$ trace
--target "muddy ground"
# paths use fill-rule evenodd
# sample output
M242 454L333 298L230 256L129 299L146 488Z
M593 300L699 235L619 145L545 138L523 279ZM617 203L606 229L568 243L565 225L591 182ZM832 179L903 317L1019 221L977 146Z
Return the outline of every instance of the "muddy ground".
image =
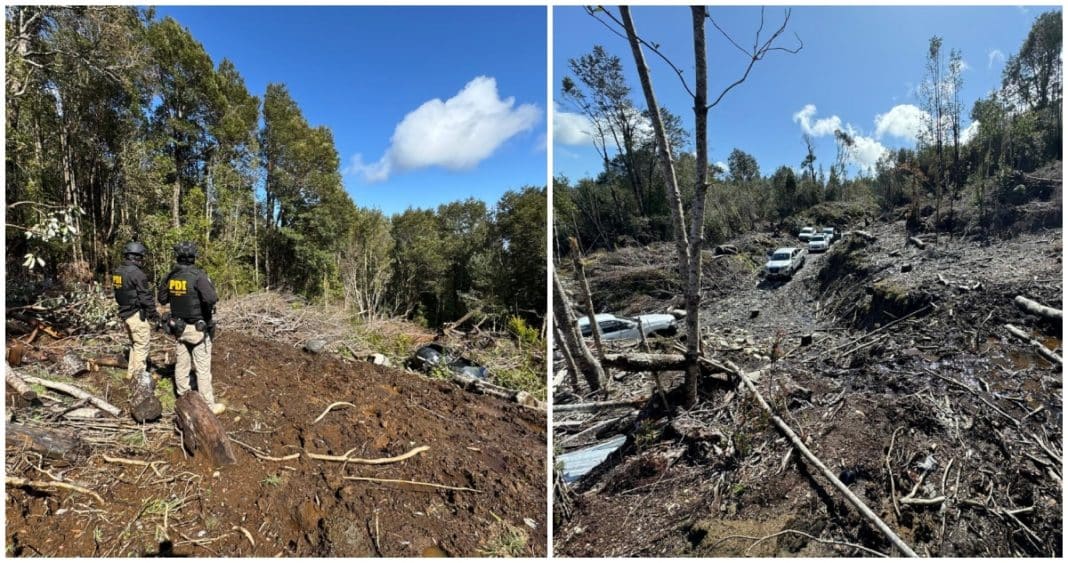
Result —
M538 556L546 553L545 414L395 369L311 354L281 343L221 331L214 345L213 369L216 397L230 407L220 418L235 443L236 465L215 468L184 453L168 412L160 422L141 427L131 422L49 420L52 400L37 408L8 401L8 415L27 425L77 432L92 445L91 455L83 463L40 467L36 455L7 449L7 474L51 481L52 477L91 488L106 500L102 505L85 495L8 487L6 502L7 555L22 556L138 556L160 554L190 556L469 556L506 553ZM395 456L426 445L430 450L402 462L383 465L357 465L313 460L304 455L288 461L259 460L250 450L275 457L304 452L371 458ZM74 383L100 390L116 405L126 405L122 370L102 370ZM428 482L478 491L445 490L424 486L343 480L348 475ZM156 463L152 468L106 462L104 455ZM334 401L348 401L357 406L334 408L318 424L313 421Z
M903 222L870 224L875 243L848 236L823 255L809 255L803 269L789 282L770 282L757 275L766 249L798 244L790 235L748 234L733 242L740 254L708 255L702 317L706 354L750 370L774 366L756 385L775 410L837 475L919 554L935 556L1058 556L1062 554L1062 370L1007 333L1004 324L1012 323L1060 354L1061 327L1016 309L1012 298L1021 294L1056 308L1062 307L1061 229L1034 228L1008 239L928 236L925 250L905 243ZM557 504L555 551L565 556L813 556L894 554L889 542L859 515L821 475L799 457L752 397L733 386L708 383L696 408L669 415L654 397L642 408L554 416L555 442L566 452L622 431L628 438L625 446L579 482ZM670 277L671 250L651 246L589 256L592 287L602 310L626 313L665 311L681 305L668 284L618 285L662 272ZM616 374L607 399L653 397L651 373ZM557 402L603 399L563 382L555 391ZM574 438L576 431L619 418L594 436ZM681 384L680 372L661 374L668 390ZM653 341L658 351L672 351L678 340ZM813 334L814 344L800 346L800 336Z

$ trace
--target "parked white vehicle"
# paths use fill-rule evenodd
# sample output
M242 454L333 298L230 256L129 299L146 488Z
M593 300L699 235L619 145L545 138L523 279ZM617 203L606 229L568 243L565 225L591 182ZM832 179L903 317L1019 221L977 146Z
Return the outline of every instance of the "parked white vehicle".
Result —
M765 266L765 270L767 277L772 279L777 278L790 279L803 265L805 261L804 250L800 248L786 247L777 249L770 257Z
M809 240L808 249L811 252L822 252L827 250L829 246L829 241L826 235L820 233L815 235Z
M800 240L807 242L817 232L815 227L803 227L798 236Z
M833 227L827 227L822 229L822 232L826 239L828 245L834 242L837 238L837 233Z
M610 314L597 314L595 317L603 340L636 340L640 338L639 329L639 318L643 332L647 336L656 334L673 335L677 330L675 316L668 314L646 314L631 318L627 317L620 317ZM576 322L583 337L592 337L592 330L588 315L583 315Z

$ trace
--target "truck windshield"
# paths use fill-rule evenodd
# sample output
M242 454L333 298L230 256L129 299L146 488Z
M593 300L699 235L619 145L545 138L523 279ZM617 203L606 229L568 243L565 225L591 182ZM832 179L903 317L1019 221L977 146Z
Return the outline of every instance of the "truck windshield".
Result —
M772 255L772 261L786 261L790 259L790 253L786 252L778 252Z

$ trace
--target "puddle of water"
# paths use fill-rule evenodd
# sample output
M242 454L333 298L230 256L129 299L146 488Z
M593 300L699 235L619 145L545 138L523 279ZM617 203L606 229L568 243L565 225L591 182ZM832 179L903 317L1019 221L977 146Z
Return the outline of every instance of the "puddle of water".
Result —
M439 547L433 545L422 549L420 553L420 557L449 557L448 553Z

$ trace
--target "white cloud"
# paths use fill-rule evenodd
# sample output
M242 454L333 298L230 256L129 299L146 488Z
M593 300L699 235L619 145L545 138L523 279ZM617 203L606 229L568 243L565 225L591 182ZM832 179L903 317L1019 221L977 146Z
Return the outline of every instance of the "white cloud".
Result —
M993 49L988 52L988 69L993 68L995 61L1002 63L1006 60L1004 53L998 49Z
M405 116L394 130L390 147L379 161L367 164L360 153L354 156L349 167L344 170L345 174L360 173L367 182L384 181L392 172L437 166L452 170L469 170L490 156L507 140L517 134L531 129L541 119L541 109L526 103L515 108L515 98L500 99L494 77L479 76L472 80L459 92L449 100L434 99L426 102Z
M816 113L817 109L815 105L811 104L807 104L799 111L793 115L793 121L799 123L803 132L816 137L833 134L834 131L842 129L842 123L840 118L836 114L828 118L817 119L814 123L812 120Z
M714 162L714 166L719 168L721 171L721 173L725 173L729 170L729 166L725 163L721 161Z
M876 163L889 152L879 141L873 138L854 134L850 130L854 143L850 152L850 161L866 173L870 173L875 169Z
M879 159L889 152L876 138L865 136L858 130L850 124L844 124L838 115L834 115L813 121L817 111L815 105L807 104L799 111L793 115L793 121L799 124L803 132L816 137L831 135L836 131L844 131L852 138L853 144L849 151L848 158L850 162L866 173L873 171ZM887 128L894 124L894 120L887 120ZM877 124L881 116L877 116L876 120Z
M913 104L900 104L895 106L888 112L884 114L877 114L874 119L875 127L875 137L881 139L884 135L888 135L912 141L917 139L923 130L928 114Z
M553 129L553 138L555 143L566 145L585 145L592 144L592 137L593 125L589 118L583 114L561 111L554 102Z
M978 120L974 121L961 131L960 136L960 140L961 144L966 144L970 142L978 133L980 124Z

